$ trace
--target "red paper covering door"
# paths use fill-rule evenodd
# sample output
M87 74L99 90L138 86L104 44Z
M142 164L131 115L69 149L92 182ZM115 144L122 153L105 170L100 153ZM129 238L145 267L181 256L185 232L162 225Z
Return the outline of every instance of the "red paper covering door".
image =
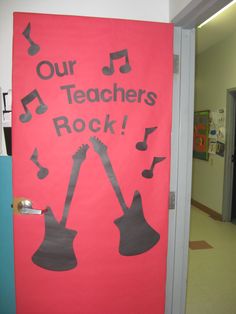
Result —
M17 313L51 313L107 314L130 313L163 314L165 301L169 179L170 173L170 149L172 82L172 40L173 26L169 24L111 19L35 14L15 13L14 18L13 78L13 192L19 206L19 198L31 200L34 211L14 215L15 266L16 278L16 299Z

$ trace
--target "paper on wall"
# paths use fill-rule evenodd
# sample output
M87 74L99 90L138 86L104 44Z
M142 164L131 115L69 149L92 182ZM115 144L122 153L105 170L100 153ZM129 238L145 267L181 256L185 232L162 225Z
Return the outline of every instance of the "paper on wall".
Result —
M214 139L222 143L226 142L225 141L225 114L224 109L218 109L218 110L210 112L210 118L209 135L209 139ZM209 153L211 149L209 147Z
M208 152L211 154L216 154L217 145L217 141L214 139L209 139L209 147Z

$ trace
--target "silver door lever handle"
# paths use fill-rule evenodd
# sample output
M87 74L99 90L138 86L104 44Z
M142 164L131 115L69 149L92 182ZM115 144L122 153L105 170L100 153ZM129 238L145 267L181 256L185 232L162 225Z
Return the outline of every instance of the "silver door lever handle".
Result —
M17 205L17 209L20 214L27 214L36 215L40 215L44 214L45 210L38 209L32 208L32 202L29 200L23 199L25 200L20 200Z
M39 215L43 214L43 210L36 209L24 207L23 207L19 210L20 214L28 214Z

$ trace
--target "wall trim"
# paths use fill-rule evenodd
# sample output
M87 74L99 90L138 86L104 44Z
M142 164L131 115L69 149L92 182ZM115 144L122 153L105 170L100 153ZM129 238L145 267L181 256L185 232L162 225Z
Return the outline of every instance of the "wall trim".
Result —
M222 214L221 214L210 208L193 199L191 199L191 204L199 209L204 212L208 214L212 219L220 221L223 221L223 217Z
M185 29L191 29L199 25L211 16L228 4L233 0L210 0L206 1L202 0L191 0L178 14L171 19L171 20L175 25L176 26L180 26Z

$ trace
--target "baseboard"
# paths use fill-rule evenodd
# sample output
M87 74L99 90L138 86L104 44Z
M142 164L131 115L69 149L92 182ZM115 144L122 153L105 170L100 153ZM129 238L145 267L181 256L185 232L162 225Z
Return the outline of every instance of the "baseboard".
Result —
M198 202L193 199L191 199L191 204L201 210L209 215L212 219L220 221L223 221L223 219L222 215L215 211L216 210L211 209L204 205Z

